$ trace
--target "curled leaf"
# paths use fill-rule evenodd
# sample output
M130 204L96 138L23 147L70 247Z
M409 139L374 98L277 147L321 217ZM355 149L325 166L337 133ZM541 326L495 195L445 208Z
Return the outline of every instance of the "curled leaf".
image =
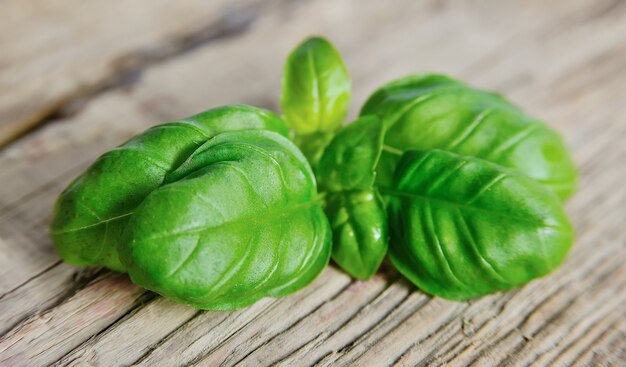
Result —
M70 184L58 198L54 209L51 233L57 251L64 260L75 265L99 265L120 271L125 271L118 257L116 247L122 232L134 210L149 193L160 187L166 176L175 169L203 143L217 134L226 131L249 129L269 129L286 136L289 130L278 116L269 111L242 105L231 105L212 109L184 120L157 125L134 137L120 146L102 155L83 173Z
M282 296L305 286L324 269L330 256L330 227L317 198L315 180L307 161L290 141L272 132L250 130L219 134L200 147L175 171L168 176L165 184L149 194L135 210L130 220L119 248L120 258L135 283L172 299L204 309L232 309L246 306L265 296Z

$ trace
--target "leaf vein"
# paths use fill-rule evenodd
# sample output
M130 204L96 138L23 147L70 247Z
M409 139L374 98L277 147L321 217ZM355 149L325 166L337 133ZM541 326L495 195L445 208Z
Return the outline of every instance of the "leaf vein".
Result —
M413 193L398 191L380 187L379 190L390 196L403 197L430 202L436 202L444 205L461 208L468 210L485 213L485 214L497 216L502 219L503 218L514 221L529 223L535 226L540 226L548 228L559 229L558 227L552 226L543 222L532 220L527 217L523 217L512 215L507 212L496 212L484 208L472 206L465 204L451 201L444 199L429 197Z
M486 265L499 280L507 284L511 284L506 279L487 259L482 253L475 240L473 234L465 217L459 208L457 211L461 226L460 227L465 234L471 246L474 250L483 264Z
M464 160L458 163L454 168L450 170L446 173L439 176L435 182L431 184L431 185L428 189L425 194L428 195L435 190L446 180L456 173L470 161Z
M212 300L228 291L228 289L222 289L226 283L232 280L244 267L244 265L248 264L254 256L252 254L256 252L251 250L252 245L258 237L258 232L253 235L252 234L246 244L246 248L244 252L244 257L239 258L237 262L230 265L227 269L216 281L211 288L207 293L214 293Z
M464 287L467 285L456 275L447 257L438 235L435 228L434 219L431 206L428 202L424 207L424 211L426 223L426 229L429 233L431 238L434 240L435 248L440 256L438 256L442 261L444 266L448 271L451 276L456 282L458 284Z
M241 221L255 219L259 222L268 221L290 215L290 213L300 211L300 210L312 208L318 204L315 202L310 202L299 205L295 205L289 208L271 211L260 217L258 216L259 212L255 212L251 215L233 218L233 220L220 223L217 226L203 225L191 227L171 233L160 234L142 239L145 241L150 241L159 240L180 235L197 233L205 231L209 231L226 225L233 225Z
M420 159L412 163L411 167L409 168L405 174L403 174L404 180L400 181L399 186L403 186L406 182L406 181L411 179L414 175L414 174L431 155L432 155L432 151L428 151L427 153L423 155Z
M75 228L57 231L52 231L49 233L54 234L62 234L74 232L95 227L102 224L123 218L129 216L133 214L133 212L129 212L118 216L108 218L100 221L96 223L91 224Z
M454 139L444 150L453 150L469 138L487 118L496 108L494 107L483 110L477 114L461 133L458 138Z
M473 196L464 204L469 205L479 198L482 195L490 189L495 185L507 177L507 174L503 173L501 173L496 176L473 195Z
M182 270L193 257L193 256L196 252L200 246L200 236L197 236L196 241L193 248L188 254L185 258L173 271L168 274L168 277L172 277L176 275L180 270Z
M155 167L167 173L170 171L170 164L168 164L162 156L156 159L146 152L144 148L139 146L131 145L124 145L113 149L106 153L107 155L111 155L112 153L121 154L126 151L136 153L144 159L149 162ZM154 151L152 154L156 154Z
M255 188L247 174L239 167L232 163L235 161L222 161L214 163L214 165L221 165L226 166L232 169L240 175L245 183L249 188L252 193L259 198L265 208L269 207L268 203L265 201L264 196L260 194Z
M313 101L313 108L317 116L317 129L321 129L320 128L324 121L324 110L322 101L323 99L323 93L321 89L319 73L316 65L314 57L314 53L312 49L310 49L307 54L307 57L311 71L313 75L313 88L315 91L316 97Z
M520 143L526 138L542 127L542 125L538 123L529 123L527 127L524 128L503 142L497 147L489 153L488 157L493 157L499 154L504 153L508 150L510 150Z

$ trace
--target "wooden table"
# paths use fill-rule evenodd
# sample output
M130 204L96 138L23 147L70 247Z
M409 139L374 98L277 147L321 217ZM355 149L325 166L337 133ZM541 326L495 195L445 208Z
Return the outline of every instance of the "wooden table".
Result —
M202 365L391 365L626 365L626 0L415 1L343 0L274 1L60 0L5 0L0 3L0 143L0 261L0 366L78 365L109 366L135 364L143 366ZM98 155L154 123L181 118L220 104L241 102L277 110L282 63L289 50L305 36L319 33L328 36L342 52L353 78L352 117L374 87L408 73L432 71L448 73L481 87L501 91L533 114L543 118L564 135L582 172L579 191L566 207L577 229L577 240L565 264L553 274L517 290L462 303L427 297L387 267L370 281L354 281L332 265L309 287L282 300L267 299L237 312L201 312L168 301L131 284L126 276L100 269L78 269L62 263L54 252L47 232L52 203L61 190Z

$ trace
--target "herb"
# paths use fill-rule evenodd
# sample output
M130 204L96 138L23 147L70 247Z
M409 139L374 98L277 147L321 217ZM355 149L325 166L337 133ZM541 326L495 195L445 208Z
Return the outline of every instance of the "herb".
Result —
M203 143L215 135L225 131L247 129L268 129L286 136L289 131L280 118L272 112L242 105L232 105L213 109L183 120L157 125L98 158L89 168L69 185L58 198L54 209L51 233L58 252L65 261L75 265L99 265L120 271L125 270L119 260L116 248L120 236L134 210L148 194L160 186L168 173L174 170Z
M119 247L120 258L135 283L175 300L205 309L230 309L244 307L266 296L283 296L301 288L314 279L325 267L330 256L330 231L327 219L319 204L314 176L306 160L295 146L286 139L272 132L257 130L220 133L200 147L178 168L167 176L164 184L149 194L134 211Z
M330 255L330 229L317 197L315 179L307 161L293 144L277 133L286 135L288 130L279 117L270 112L246 106L237 105L217 108L184 120L155 126L102 156L67 188L57 200L51 232L58 252L65 261L77 265L102 265L118 271L127 271L135 283L178 301L205 309L227 309L245 306L264 296L283 296L308 284L325 266Z
M281 100L283 118L269 111L241 105L219 107L181 121L165 123L151 128L101 156L61 194L55 206L51 232L57 251L64 260L75 265L97 265L128 272L134 283L180 302L204 309L222 310L244 307L266 296L281 297L304 287L322 271L330 257L351 276L364 280L374 275L387 254L399 271L425 292L450 299L463 300L515 287L553 271L564 259L573 241L573 231L561 203L575 190L577 171L561 137L543 122L529 116L500 95L475 89L443 75L412 75L384 85L365 102L358 119L342 127L350 97L350 79L341 55L328 40L314 36L296 47L285 63Z
M551 271L562 262L572 242L573 231L556 195L521 173L480 159L438 150L406 152L399 161L392 187L383 191L389 197L389 212L392 237L390 255L393 264L408 278L425 292L450 299L463 300L500 290L516 287Z
M375 114L383 119L386 127L385 144L387 148L381 158L380 181L389 184L399 155L395 152L411 149L440 149L464 155L482 158L506 167L514 168L539 182L566 200L575 190L577 173L575 166L561 137L541 121L528 116L500 95L475 89L449 77L440 75L412 75L387 84L376 91L367 101L361 111L361 115Z
M311 142L324 147L313 134L322 134L327 142L323 153L313 156L320 187L325 196L327 214L333 229L333 260L353 277L364 279L374 275L388 248L387 230L391 232L391 261L402 273L426 292L448 298L465 299L499 290L512 288L549 272L561 262L573 240L573 231L554 193L564 200L572 194L576 185L576 169L562 138L544 123L527 115L499 94L478 90L446 76L425 74L408 76L381 87L365 103L358 119L334 133L332 138L313 123L305 131L307 135L296 129L296 138L302 148ZM510 212L518 213L517 222L497 219ZM423 164L409 164L419 157L424 157ZM283 88L283 101L289 91Z
M337 134L326 149L319 163L318 178L321 187L326 194L327 202L326 210L333 230L333 260L352 276L361 279L367 279L375 273L383 260L388 248L387 217L384 205L378 190L374 185L377 165L382 151L383 133L382 124L377 117L368 116L351 123Z
M333 45L325 39L320 37L313 37L304 41L291 52L285 64L282 85L281 104L286 124L294 130L296 143L315 167L325 146L339 128L347 113L351 92L348 72L340 55Z

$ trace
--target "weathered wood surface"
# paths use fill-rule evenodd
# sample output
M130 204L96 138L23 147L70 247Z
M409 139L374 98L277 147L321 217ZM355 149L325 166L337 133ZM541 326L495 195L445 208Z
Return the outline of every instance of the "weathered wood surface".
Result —
M626 365L626 145L626 2L618 0L501 1L493 0L449 1L378 0L238 1L32 1L8 0L0 3L0 144L8 144L0 153L0 366L77 365L286 365L392 365ZM460 304L423 295L387 266L370 282L354 281L331 265L310 287L280 300L267 299L237 312L202 312L170 302L132 285L126 276L99 269L76 269L61 263L53 251L47 231L53 199L95 157L153 123L183 117L215 105L238 102L277 109L280 74L285 55L301 38L318 32L330 37L344 54L354 82L353 114L371 91L386 80L413 72L437 71L455 75L481 87L500 90L563 133L582 171L579 191L567 206L579 236L565 264L553 274L517 290Z
M128 82L145 66L174 56L212 39L238 34L249 26L255 14L253 5L260 0L210 1L193 0L181 1L155 0L125 1L98 0L92 1L70 0L55 1L39 0L6 0L0 6L0 49L2 53L0 57L0 90L4 91L0 103L0 146L56 114L63 105L86 94L112 88Z

